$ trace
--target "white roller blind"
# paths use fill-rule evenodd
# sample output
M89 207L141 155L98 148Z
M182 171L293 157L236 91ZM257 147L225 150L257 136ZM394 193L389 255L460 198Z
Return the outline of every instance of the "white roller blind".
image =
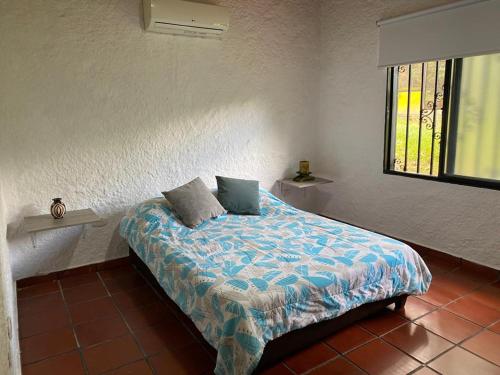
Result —
M377 22L379 29L379 56L378 67L384 67L444 59L488 54L500 52L500 0L468 0L407 15Z

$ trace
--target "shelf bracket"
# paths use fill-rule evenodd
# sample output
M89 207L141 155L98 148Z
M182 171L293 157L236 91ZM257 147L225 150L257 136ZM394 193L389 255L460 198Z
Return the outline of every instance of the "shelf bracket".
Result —
M37 246L37 239L36 232L31 232L30 235L31 240L33 248L35 249ZM84 239L86 238L87 231L88 229L87 224L80 224L82 225L82 229L81 238Z

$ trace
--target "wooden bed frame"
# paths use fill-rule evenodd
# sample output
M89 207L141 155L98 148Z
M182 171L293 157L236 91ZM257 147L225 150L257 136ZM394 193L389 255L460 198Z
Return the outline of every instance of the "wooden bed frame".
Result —
M406 302L407 295L402 295L380 301L368 303L351 310L338 317L310 325L300 329L292 331L267 343L256 373L275 364L282 360L286 357L305 348L362 319L368 316L380 311L388 305L395 303L396 310L403 308ZM165 292L149 269L137 255L133 249L129 246L129 251L131 262L136 265L137 269L169 300L171 300ZM180 308L177 308L179 313L185 315ZM176 306L174 302L171 303Z

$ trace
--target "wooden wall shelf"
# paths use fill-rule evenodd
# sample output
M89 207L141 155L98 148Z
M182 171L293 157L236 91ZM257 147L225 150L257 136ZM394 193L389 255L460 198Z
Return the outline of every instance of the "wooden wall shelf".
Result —
M31 235L33 247L36 247L36 234L39 232L64 228L69 227L83 225L83 239L85 235L86 224L92 224L103 223L103 220L91 209L83 209L81 210L68 211L62 219L54 219L50 214L30 216L24 218L23 226L25 231Z

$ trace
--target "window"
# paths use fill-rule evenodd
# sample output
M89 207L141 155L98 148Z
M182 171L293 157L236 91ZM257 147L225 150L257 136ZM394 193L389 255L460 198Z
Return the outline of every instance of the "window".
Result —
M384 172L394 174L500 189L500 53L460 59L443 60L393 67L388 69Z

